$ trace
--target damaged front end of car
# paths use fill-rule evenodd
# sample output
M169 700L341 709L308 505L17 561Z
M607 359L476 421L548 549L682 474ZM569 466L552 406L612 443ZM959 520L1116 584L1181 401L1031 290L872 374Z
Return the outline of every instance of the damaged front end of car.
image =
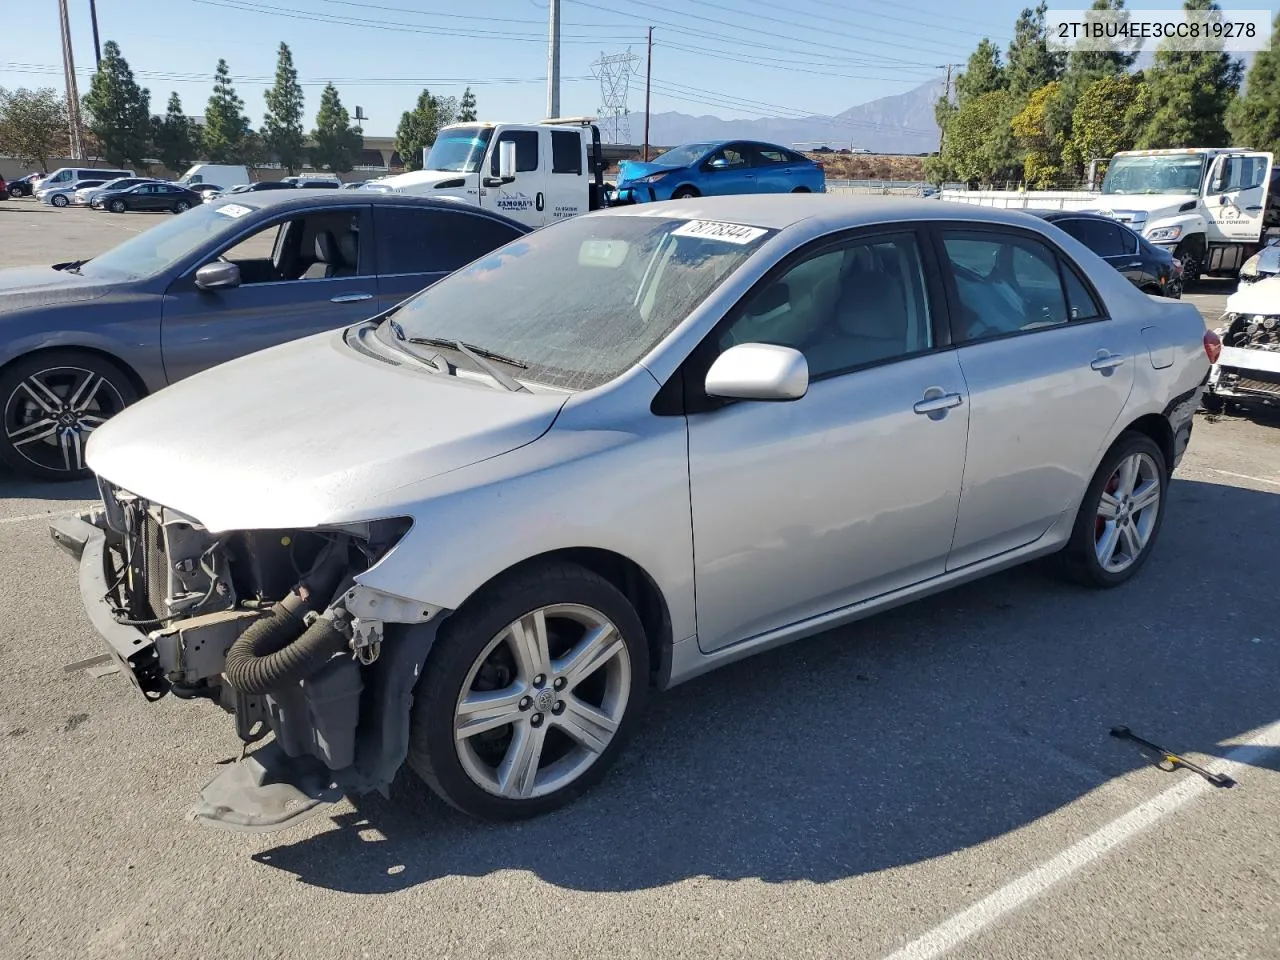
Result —
M169 693L184 699L208 699L232 715L243 758L204 787L195 819L230 829L262 831L286 827L347 792L386 791L407 752L411 695L437 628L441 608L377 591L359 582L362 575L383 559L408 532L412 521L397 518L308 529L210 532L197 519L99 481L103 507L51 523L51 536L80 561L80 588L85 609L122 671L145 698L155 701Z
M1272 407L1280 405L1280 300L1266 313L1236 311L1229 310L1217 331L1222 343L1221 353L1211 369L1203 403L1210 409L1220 409L1227 402L1258 405Z

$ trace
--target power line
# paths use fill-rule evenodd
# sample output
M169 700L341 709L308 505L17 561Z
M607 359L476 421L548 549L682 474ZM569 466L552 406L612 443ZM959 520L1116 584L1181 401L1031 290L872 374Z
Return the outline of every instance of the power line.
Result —
M678 51L697 54L709 58L779 70L784 70L789 73L797 73L841 79L878 81L882 82L919 84L927 81L928 77L921 76L892 78L807 69L794 61L774 60L767 58L756 58L740 57L717 53L695 47L664 41L659 45ZM926 68L914 68L922 70Z
M928 25L921 23L920 17L943 21L944 25L956 23L969 25L983 28L979 30L956 31L975 36L983 36L995 40L1007 40L1012 39L1007 35L996 35L991 29L995 22L978 21L973 19L950 14L943 16L933 12L895 2L894 9L917 14L915 18L897 17L885 13L881 10L854 6L844 2L832 2L832 0L808 0L808 2L840 11L846 14L860 12L878 18L918 25ZM809 11L802 11L805 16L822 17ZM746 2L763 2L763 0L746 0ZM822 19L835 19L826 16ZM1007 29L1006 25L999 29Z

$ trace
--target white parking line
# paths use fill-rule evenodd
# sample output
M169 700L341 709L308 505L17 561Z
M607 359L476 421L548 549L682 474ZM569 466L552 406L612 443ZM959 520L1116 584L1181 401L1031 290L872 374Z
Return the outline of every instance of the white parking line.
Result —
M1174 812L1203 793L1216 788L1197 775L1184 770L1185 779L1101 828L1034 869L1012 881L898 950L886 956L883 960L934 960L1001 920L1005 915L1031 901L1076 872ZM1239 778L1247 767L1255 765L1280 748L1280 721L1263 728L1220 759L1206 764L1209 770Z
M1222 470L1215 468L1207 468L1210 470L1221 475L1232 477L1275 486L1280 486L1280 480L1261 478Z

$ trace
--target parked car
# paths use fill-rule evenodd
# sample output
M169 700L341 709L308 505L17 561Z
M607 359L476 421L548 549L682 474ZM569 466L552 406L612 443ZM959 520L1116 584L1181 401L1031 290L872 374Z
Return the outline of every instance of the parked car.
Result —
M0 176L0 200L6 200L10 197L8 185L2 176Z
M145 182L127 188L105 192L96 198L95 204L97 208L119 214L130 211L149 212L170 212L179 214L203 203L203 198L199 193L173 183L155 182Z
M342 189L358 189L360 188L370 181L361 180L359 181L352 181L342 184Z
M93 429L135 399L207 367L280 342L360 320L390 306L478 256L527 231L496 213L431 200L329 191L288 190L221 199L152 227L91 260L0 271L0 437L0 460L37 478L55 480L85 477L82 441Z
M1075 238L1101 257L1137 287L1145 292L1177 299L1181 297L1184 284L1183 267L1170 250L1154 245L1124 224L1112 218L1082 211L1058 210L1029 210Z
M650 162L622 161L612 203L623 204L713 195L792 192L825 193L825 172L822 164L785 147L753 141L719 141L694 143L673 148Z
M33 173L8 183L7 194L10 198L27 197L32 196L41 179L40 174Z
M203 202L207 202L218 197L224 192L224 188L219 185L200 183L189 187L195 192L199 194L202 198Z
M1166 510L1169 478L1188 444L1213 341L1194 306L1145 296L1070 236L1020 212L891 198L748 196L626 207L565 219L515 240L380 316L224 364L149 398L91 435L87 458L104 494L104 510L54 522L53 536L79 558L83 604L124 670L152 697L167 690L228 704L245 739L259 722L276 740L209 785L197 816L229 826L286 826L315 805L317 785L357 792L387 788L403 761L461 811L493 820L532 816L566 803L603 775L637 724L650 683L666 688L733 661L1039 556L1057 554L1065 574L1097 588L1129 581L1152 555Z
M1249 285L1261 280L1280 275L1280 238L1271 238L1264 247L1244 262L1240 271L1237 291L1242 291Z
M1221 353L1212 367L1203 400L1204 407L1211 412L1219 412L1229 403L1245 406L1280 408L1280 276L1272 275L1249 283L1227 298L1222 324L1217 331L1222 341Z
M145 177L128 177L106 182L96 187L78 189L71 197L71 204L77 206L89 206L93 208L100 208L102 204L94 202L106 193L120 190L146 183L153 183L162 182L155 178Z
M80 190L100 186L106 181L100 180L78 180L80 181L63 182L46 186L42 183L35 191L35 197L43 203L62 208L69 206L73 195Z
M35 191L55 187L71 186L77 181L91 180L105 182L125 177L132 177L136 175L134 171L125 169L100 168L90 167L62 167L43 177L37 186Z
M282 181L258 181L260 182L237 184L224 191L226 195L288 189L295 189L293 184Z
M293 186L297 188L310 189L340 189L343 185L338 179L319 179L299 178L293 182Z

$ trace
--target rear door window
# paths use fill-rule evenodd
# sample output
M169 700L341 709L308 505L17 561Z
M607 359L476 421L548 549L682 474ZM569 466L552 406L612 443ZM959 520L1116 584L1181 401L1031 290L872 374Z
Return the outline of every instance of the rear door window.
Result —
M580 134L575 131L553 130L551 134L552 154L552 173L578 175L582 174L582 142Z

